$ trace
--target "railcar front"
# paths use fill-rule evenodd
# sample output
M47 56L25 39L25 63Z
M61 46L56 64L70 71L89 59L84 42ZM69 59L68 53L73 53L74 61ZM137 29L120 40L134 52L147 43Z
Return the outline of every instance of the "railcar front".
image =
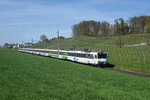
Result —
M108 57L106 52L98 52L97 55L97 65L103 66L107 66L108 64Z

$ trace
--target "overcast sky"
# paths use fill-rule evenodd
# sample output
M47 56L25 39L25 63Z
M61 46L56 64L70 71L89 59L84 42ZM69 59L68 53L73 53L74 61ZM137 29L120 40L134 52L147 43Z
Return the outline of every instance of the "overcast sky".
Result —
M61 36L70 37L71 37L72 33L71 26L78 23L81 21L86 20L107 21L111 23L112 24L114 23L114 19L122 17L126 20L130 17L137 16L144 14L146 15L150 15L150 0L0 0L0 45L1 45L7 42L8 43L22 43L22 39L25 42L31 42L32 37L35 41L39 39L40 35L45 34L49 39L55 37L56 37L56 31L59 30Z

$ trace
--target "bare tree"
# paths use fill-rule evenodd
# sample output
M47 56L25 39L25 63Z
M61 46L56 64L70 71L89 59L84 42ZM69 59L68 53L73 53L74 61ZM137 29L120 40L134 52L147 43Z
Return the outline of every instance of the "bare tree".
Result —
M108 22L104 21L100 23L100 28L101 34L105 35L103 36L108 36L110 33L110 24Z

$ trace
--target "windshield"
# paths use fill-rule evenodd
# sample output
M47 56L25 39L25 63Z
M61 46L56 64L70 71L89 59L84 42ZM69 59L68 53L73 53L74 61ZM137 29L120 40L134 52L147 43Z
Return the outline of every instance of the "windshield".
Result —
M98 58L107 58L107 54L98 54Z

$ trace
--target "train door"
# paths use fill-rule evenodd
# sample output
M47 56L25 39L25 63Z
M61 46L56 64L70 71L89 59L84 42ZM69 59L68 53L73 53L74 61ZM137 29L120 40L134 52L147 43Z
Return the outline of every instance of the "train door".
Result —
M90 64L94 64L94 59L93 54L86 54L87 63Z

